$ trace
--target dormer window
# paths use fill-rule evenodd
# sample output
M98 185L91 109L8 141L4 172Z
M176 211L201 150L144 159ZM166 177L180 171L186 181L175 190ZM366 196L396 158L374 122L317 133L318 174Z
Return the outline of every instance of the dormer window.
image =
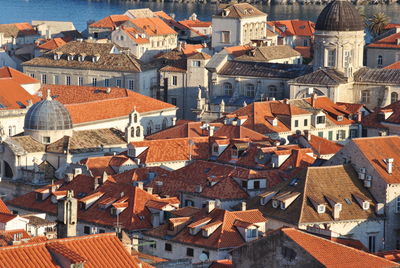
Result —
M219 146L215 144L213 146L213 151L214 153L218 153L219 151Z
M79 55L78 57L78 61L83 62L85 58L85 55Z
M74 60L74 55L73 54L69 54L67 57L68 61L70 61Z
M238 149L234 148L232 148L231 153L232 158L238 158Z
M257 231L259 231L255 228L253 229L247 229L246 232L246 236L248 239L251 238L256 238L257 236Z
M273 200L272 203L272 207L274 208L278 208L279 204L279 201L277 200Z
M343 121L343 116L342 115L338 115L337 117L337 121Z
M53 56L54 60L60 60L61 56L61 54L57 53L56 52Z
M325 116L317 116L317 124L324 124L325 122Z
M368 201L364 201L362 204L363 210L368 210L370 207L370 203Z
M100 55L98 54L94 55L92 58L92 62L98 62L100 57Z

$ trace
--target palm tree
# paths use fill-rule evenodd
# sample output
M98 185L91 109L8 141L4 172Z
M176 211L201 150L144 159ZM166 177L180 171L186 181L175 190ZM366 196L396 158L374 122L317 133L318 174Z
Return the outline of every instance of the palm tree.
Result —
M374 37L376 37L383 33L385 27L388 23L389 22L389 18L384 14L385 13L379 12L368 19L368 28L371 33Z

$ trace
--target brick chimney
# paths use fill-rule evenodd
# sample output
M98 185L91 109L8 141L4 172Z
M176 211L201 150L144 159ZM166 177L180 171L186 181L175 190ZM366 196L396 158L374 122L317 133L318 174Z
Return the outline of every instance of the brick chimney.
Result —
M315 93L311 93L311 106L314 107L315 107L317 96L317 94Z

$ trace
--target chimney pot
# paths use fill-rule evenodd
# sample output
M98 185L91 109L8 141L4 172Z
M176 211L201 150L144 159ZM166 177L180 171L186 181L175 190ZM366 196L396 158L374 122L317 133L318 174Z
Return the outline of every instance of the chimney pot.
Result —
M246 202L242 202L241 205L241 209L242 211L246 211L247 209L247 203Z
M216 206L216 202L212 200L208 200L210 201L207 201L207 206L206 204L207 212L208 213L209 213L213 210L214 210Z
M388 174L392 174L393 170L394 159L392 158L387 158L385 161L387 165L387 172Z

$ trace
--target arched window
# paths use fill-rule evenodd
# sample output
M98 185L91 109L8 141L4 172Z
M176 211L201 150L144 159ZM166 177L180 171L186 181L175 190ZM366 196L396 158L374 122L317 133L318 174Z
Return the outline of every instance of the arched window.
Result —
M136 126L136 137L140 137L141 133L139 125L137 128Z
M137 123L138 117L136 113L134 115L134 123Z
M363 90L361 93L361 102L364 103L369 103L370 101L370 91L368 90Z
M277 97L277 87L274 85L270 85L268 88L268 96L271 97L275 97L273 98Z
M134 137L134 127L132 127L130 131L130 136L133 137Z
M382 67L383 63L383 56L381 55L380 54L377 58L377 63L378 67Z
M251 98L255 97L255 86L252 84L247 84L246 87L246 95L247 97L251 97Z
M398 93L394 92L392 92L391 95L391 103L397 102L398 100Z
M152 132L154 128L154 125L152 121L150 120L147 125L146 132L147 135L150 135Z
M167 118L164 118L162 124L162 129L163 129L167 128L167 124L168 124Z
M231 83L227 82L226 81L223 85L224 89L224 94L227 96L232 96L233 94L233 87Z

